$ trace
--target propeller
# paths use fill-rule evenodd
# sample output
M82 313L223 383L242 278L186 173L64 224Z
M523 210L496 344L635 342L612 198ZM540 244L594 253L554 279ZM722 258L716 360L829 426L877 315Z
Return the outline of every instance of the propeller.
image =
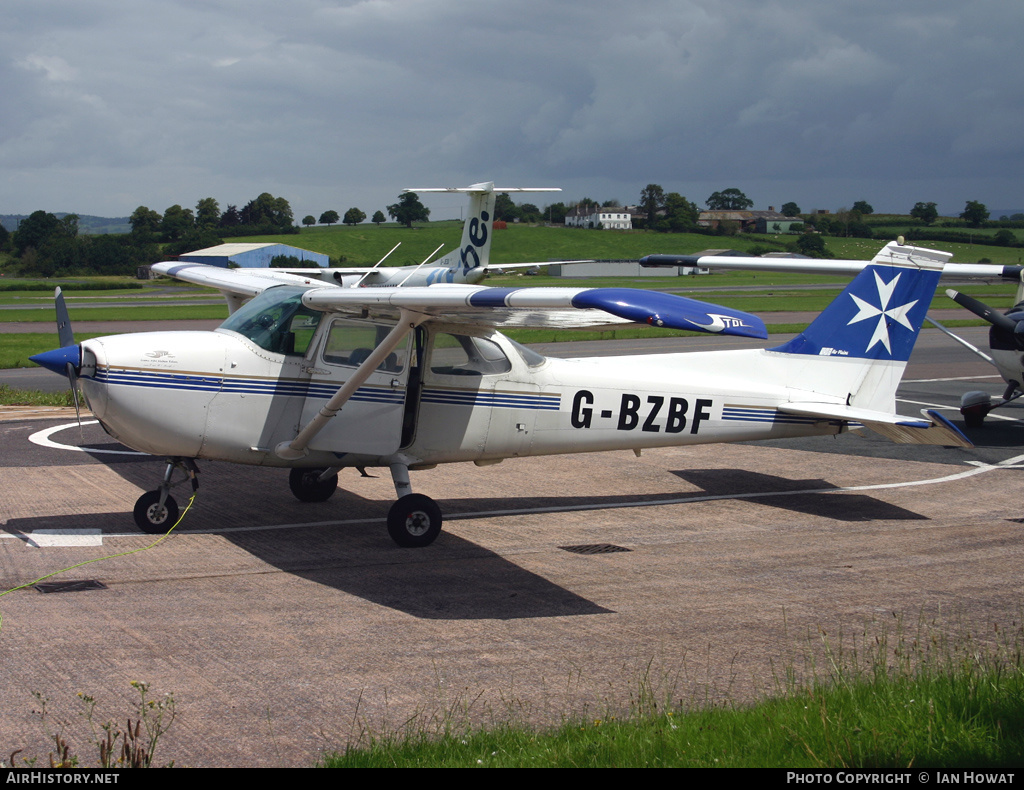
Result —
M999 312L994 308L988 306L974 298L949 288L945 293L958 304L999 329L1012 333L1018 333L1018 321Z
M57 287L55 291L55 305L58 337L60 348L29 357L31 361L66 377L71 388L75 405L76 415L80 429L82 425L77 379L81 363L81 348L75 341L65 300L61 288Z

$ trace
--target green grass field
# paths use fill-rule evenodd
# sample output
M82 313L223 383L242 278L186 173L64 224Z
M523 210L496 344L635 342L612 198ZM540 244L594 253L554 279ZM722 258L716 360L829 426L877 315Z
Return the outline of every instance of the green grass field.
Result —
M128 278L74 278L55 280L0 279L0 308L0 322L29 322L43 327L56 321L53 309L30 309L38 305L50 305L56 284L66 291L72 325L81 321L220 320L227 316L226 307L215 292L164 279L141 283ZM636 277L584 278L512 275L492 276L487 285L528 287L554 286L627 287L675 291L699 299L762 315L772 332L793 332L803 328L799 325L771 322L772 312L820 312L848 281L847 277L737 271L685 277ZM745 251L764 244L767 237L750 235L723 237L683 234L670 235L644 232L597 231L512 225L496 232L491 256L494 263L571 258L635 259L651 252L695 253L715 244ZM299 236L244 239L284 242L337 257L344 256L348 265L373 263L400 240L402 255L393 254L388 263L417 264L442 241L451 249L460 241L460 221L428 223L411 231L393 224L304 229ZM598 339L664 336L665 330L625 326L613 330L575 331L516 329L507 333L521 342L552 342L562 339ZM28 366L27 356L55 346L56 334L43 332L26 335L4 334L0 343L0 368ZM996 282L958 287L1001 310L1013 305L1014 284ZM934 243L935 248L953 250L966 261L986 257L1005 263L1016 263L1015 249ZM882 246L879 240L827 238L833 253L846 258L870 258ZM187 306L157 306L133 304L137 299L211 296L208 304ZM933 303L937 307L955 306L940 290ZM978 325L965 311L965 319L952 322L953 326ZM117 300L118 307L93 307L88 305ZM808 290L797 287L806 284L832 287ZM737 287L756 289L736 292Z
M796 236L775 236L760 234L742 234L734 236L712 236L700 234L664 234L647 231L606 231L511 224L505 229L495 230L491 254L492 264L577 259L636 259L652 253L691 254L708 249L734 249L747 253L758 247L782 250L795 241ZM298 236L247 237L232 241L284 243L325 254L350 266L373 265L397 243L402 244L387 260L386 265L412 265L420 263L440 244L445 244L440 256L459 246L463 224L457 220L423 224L408 230L395 224L321 227L303 229ZM960 244L921 241L917 245L952 252L956 262L977 262L984 257L997 264L1019 264L1024 256L1024 249L982 244ZM826 246L836 257L850 259L869 259L891 238L866 239L825 237ZM979 240L990 237L979 233Z

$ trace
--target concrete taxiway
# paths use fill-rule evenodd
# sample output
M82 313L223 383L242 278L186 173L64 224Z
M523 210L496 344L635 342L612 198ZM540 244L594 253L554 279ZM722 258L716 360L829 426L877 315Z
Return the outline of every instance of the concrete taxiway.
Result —
M735 445L511 460L495 467L451 466L414 474L414 488L439 500L449 519L438 542L424 550L399 550L387 537L382 518L395 494L388 474L343 472L339 491L328 503L300 504L289 494L285 472L205 462L198 496L176 532L161 542L135 531L130 513L137 496L156 485L162 464L113 444L95 424L75 425L74 418L30 415L0 423L0 586L4 590L75 565L50 581L98 582L46 594L33 587L1 596L0 760L17 747L46 759L47 744L33 691L48 697L51 721L63 721L71 743L87 743L87 727L76 711L79 691L97 698L97 717L125 719L135 697L130 681L147 681L151 694L173 693L179 714L156 756L183 766L312 766L321 753L342 748L362 731L395 728L416 715L422 727L467 717L480 724L516 716L544 724L624 708L646 682L673 701L748 700L771 690L779 671L820 649L822 633L836 644L926 623L944 633L970 632L984 642L1019 620L1023 528L1019 496L1024 433L1020 410L1010 409L971 434L975 449L909 447L853 436ZM1002 384L967 352L948 346L933 359L913 359L900 395L902 412L912 415L921 405L946 406L954 420L960 393L974 388L998 392Z

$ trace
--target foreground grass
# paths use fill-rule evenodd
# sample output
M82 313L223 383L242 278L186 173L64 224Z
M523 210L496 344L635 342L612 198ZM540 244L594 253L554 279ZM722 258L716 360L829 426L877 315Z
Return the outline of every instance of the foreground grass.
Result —
M609 715L568 721L555 729L539 731L510 717L484 730L457 726L448 712L439 720L415 722L396 732L363 736L356 744L321 761L324 767L711 767L908 769L945 768L994 769L1024 765L1024 673L1018 632L1012 645L991 649L968 637L951 647L939 636L876 638L865 655L835 656L826 644L826 670L805 683L795 681L791 668L776 694L752 706L726 705L690 710L680 702L659 705L644 682L624 719Z

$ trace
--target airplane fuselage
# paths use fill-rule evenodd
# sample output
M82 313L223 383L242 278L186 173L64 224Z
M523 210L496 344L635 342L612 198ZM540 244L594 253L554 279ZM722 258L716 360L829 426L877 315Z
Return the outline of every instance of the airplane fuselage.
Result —
M790 387L772 387L761 371L772 351L753 350L565 360L539 357L497 332L478 333L459 326L433 323L413 335L379 367L310 445L308 454L297 462L276 455L275 446L293 438L355 370L365 353L391 326L373 321L324 317L298 348L273 350L274 339L230 330L119 335L83 342L82 388L94 413L111 435L134 449L160 456L215 459L255 465L329 467L389 465L399 455L413 468L442 463L468 461L487 463L514 457L837 433L839 422L780 414L774 407L793 398Z
M611 320L766 338L763 321L747 314L677 296L617 288L488 288L461 283L358 288L320 287L303 275L272 276L221 271L195 264L159 263L159 271L223 291L232 313L216 331L118 335L75 343L58 320L61 348L32 357L34 361L81 384L92 411L112 436L136 450L167 458L162 484L137 500L133 518L144 532L165 531L177 522L179 510L169 492L177 469L198 486L197 458L289 468L289 488L302 501L324 501L337 489L337 471L345 467L387 467L398 497L387 513L388 533L401 547L428 546L441 531L442 515L436 502L412 490L409 471L454 462L496 463L507 458L836 434L860 425L894 441L971 446L941 414L904 417L895 413L895 393L941 272L943 260L870 265L805 330L776 348L586 359L546 359L494 330L495 326L599 324ZM441 262L453 273L485 259L493 189L473 189L475 211L458 254ZM67 312L58 293L57 316Z

